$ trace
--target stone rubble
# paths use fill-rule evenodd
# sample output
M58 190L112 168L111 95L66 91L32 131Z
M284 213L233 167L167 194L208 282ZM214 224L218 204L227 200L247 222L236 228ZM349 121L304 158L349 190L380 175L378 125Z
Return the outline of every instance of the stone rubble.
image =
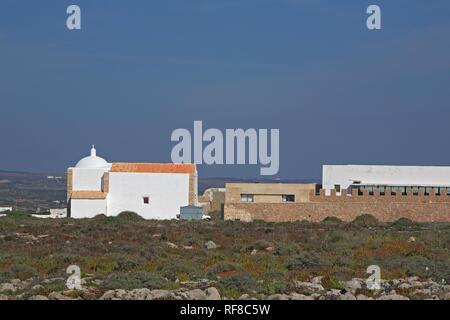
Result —
M340 282L340 288L325 288L327 284L323 282L323 277L316 277L308 281L301 281L293 280L284 293L265 294L254 292L249 292L241 295L238 300L411 300L415 299L430 300L450 300L450 285L440 282L436 282L430 279L425 280L414 277L403 279L381 280L381 290L369 290L366 285L365 279L356 278ZM119 289L104 291L95 286L91 287L83 285L81 289L74 291L70 290L54 291L55 284L63 284L64 278L53 278L40 281L33 279L22 280L14 278L8 282L0 283L0 300L63 300L86 299L115 300L230 300L232 297L227 297L215 286L215 282L205 279L194 281L179 282L180 288L172 290L151 290L147 288L138 288L131 290ZM101 283L100 279L94 279L90 276L89 283Z

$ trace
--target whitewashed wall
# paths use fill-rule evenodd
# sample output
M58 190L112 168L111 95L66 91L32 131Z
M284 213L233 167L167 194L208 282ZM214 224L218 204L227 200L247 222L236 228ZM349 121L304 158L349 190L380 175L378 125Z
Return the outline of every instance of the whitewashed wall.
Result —
M137 213L147 219L174 219L179 212L180 206L184 206L188 205L189 181L189 174L151 173L130 173L110 172L109 181L109 192L108 215L117 215L121 212L126 211L132 211ZM144 204L143 199L144 196L148 196L150 200L148 204Z
M108 168L97 168L93 169L89 168L72 168L73 180L73 191L82 191L86 190L93 191L101 191L102 187L102 178L104 173L108 171Z
M71 212L70 214L72 218L90 218L94 217L99 214L107 214L107 199L71 199Z
M322 175L322 186L328 196L336 183L339 184L341 189L345 189L351 185L353 180L360 180L361 184L376 185L409 186L428 186L445 187L450 186L450 167L414 166L383 166L361 165L324 165Z

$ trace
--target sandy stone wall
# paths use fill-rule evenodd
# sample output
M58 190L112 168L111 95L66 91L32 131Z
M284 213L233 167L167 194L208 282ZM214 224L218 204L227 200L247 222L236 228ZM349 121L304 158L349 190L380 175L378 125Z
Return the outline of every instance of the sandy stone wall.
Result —
M343 195L337 197L333 191L332 196L325 196L322 189L319 195L311 192L309 202L301 203L257 203L229 202L225 204L224 216L225 220L234 220L238 219L244 221L262 220L279 222L301 220L320 221L329 216L333 216L345 221L350 221L362 214L371 214L381 221L394 221L402 217L421 222L444 221L450 221L450 197L442 187L438 196L434 189L430 189L430 195L425 195L425 190L419 190L419 195L413 195L412 190L408 190L407 195L396 194L391 196L388 192L382 196L377 190L372 196L366 192L359 196L355 190L352 196Z
M450 203L428 203L424 204L416 203L358 203L354 202L338 203L285 203L281 204L241 203L225 204L225 209L224 218L227 220L237 220L245 221L262 220L278 222L305 220L318 222L329 216L333 216L345 221L351 221L359 215L364 214L371 214L381 221L394 221L402 217L408 218L412 220L424 222L442 221L450 221Z
M73 172L70 168L67 172L67 203L70 200L73 188Z
M190 175L189 173L189 189L188 193L189 205L196 205L195 200L195 196L196 188L195 183L196 185L196 179L195 174L191 173Z

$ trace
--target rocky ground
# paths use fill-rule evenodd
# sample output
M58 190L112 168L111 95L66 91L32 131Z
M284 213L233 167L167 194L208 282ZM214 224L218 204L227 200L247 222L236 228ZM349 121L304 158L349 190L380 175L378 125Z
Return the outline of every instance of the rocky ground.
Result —
M98 284L102 281L91 278L82 279L83 284L80 290L49 291L56 282L62 284L67 280L63 278L52 278L37 284L34 278L22 281L18 279L14 279L9 282L0 284L0 300L67 300L88 299L111 300L232 300L233 298L222 295L218 289L214 286L215 282L206 279L196 282L188 282L180 283L181 287L175 290L139 288L130 290L120 289L109 290L102 292L95 286L89 286L89 284ZM437 283L432 280L421 280L417 277L410 277L405 279L381 280L381 290L369 290L366 285L366 280L358 278L340 282L342 289L325 289L322 283L323 277L318 276L308 281L293 281L292 286L292 291L288 293L267 295L251 292L241 295L237 300L415 300L419 299L434 300L450 300L450 286L443 283Z

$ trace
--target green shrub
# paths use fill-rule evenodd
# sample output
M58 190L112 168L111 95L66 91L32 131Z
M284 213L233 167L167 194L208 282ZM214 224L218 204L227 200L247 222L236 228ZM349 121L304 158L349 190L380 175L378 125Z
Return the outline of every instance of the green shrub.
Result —
M167 281L163 279L160 275L154 273L146 272L135 272L131 273L121 272L115 272L108 275L101 285L106 289L123 289L130 290L140 288L157 289L161 289L165 287Z
M275 254L279 256L289 256L297 254L301 249L299 245L296 243L290 242L286 242L288 243L279 243L275 251Z
M141 221L145 219L138 214L134 212L128 211L124 211L120 213L119 214L117 217L120 221L127 221L131 222L136 221Z
M170 280L174 282L177 278L177 275L183 274L186 278L186 275L190 279L194 279L202 277L203 273L201 269L196 265L195 261L190 261L179 259L173 259L169 261L163 261L158 265L156 269L161 275Z
M332 216L329 216L325 218L322 221L322 223L329 224L342 224L343 222L342 220L336 217Z
M339 280L332 276L324 276L321 281L322 285L326 290L337 289L342 289L342 286Z
M36 276L38 273L36 269L28 265L22 264L15 264L11 269L11 274L16 278L23 280Z
M364 227L368 227L375 226L379 225L379 220L372 215L368 214L363 214L358 216L350 223L350 224L354 226Z
M235 275L225 276L219 280L219 284L223 290L224 289L230 290L241 294L245 293L258 292L261 290L261 286L252 276L247 273L240 273Z
M323 259L317 254L313 252L303 251L298 254L291 257L287 260L286 268L291 271L300 271L304 269L321 267L328 266L329 262Z
M420 224L411 220L407 218L404 218L402 217L391 224L391 227L400 229L407 228L415 228L420 227Z

